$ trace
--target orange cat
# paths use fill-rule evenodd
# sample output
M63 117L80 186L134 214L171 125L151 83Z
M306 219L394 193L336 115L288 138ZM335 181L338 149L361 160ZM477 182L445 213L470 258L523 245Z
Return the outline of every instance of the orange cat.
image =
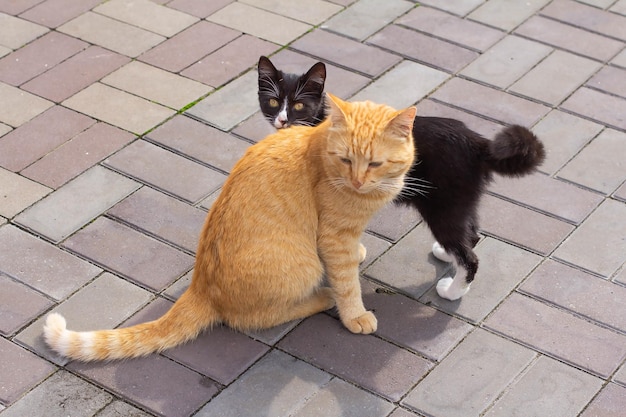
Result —
M66 357L86 361L136 357L170 348L195 338L202 330L218 323L242 330L267 328L296 319L303 318L336 306L342 323L353 333L371 333L377 329L376 317L363 307L357 265L365 258L365 249L359 239L372 215L397 195L404 185L404 176L413 162L414 148L411 130L416 111L414 107L399 111L369 102L349 103L329 95L330 116L316 128L299 126L281 130L250 147L244 157L236 164L206 219L200 239L192 282L188 289L164 316L157 320L122 329L85 332L67 331L65 319L57 313L49 315L44 328L44 339L55 351ZM331 287L321 286L324 272Z

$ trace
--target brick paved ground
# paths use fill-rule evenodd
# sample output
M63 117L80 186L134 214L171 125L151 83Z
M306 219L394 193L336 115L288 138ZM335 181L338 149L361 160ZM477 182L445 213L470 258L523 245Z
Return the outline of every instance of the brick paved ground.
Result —
M5 416L248 416L463 417L480 416L624 417L626 406L626 0L423 0L420 6L406 0L4 0L0 2L0 354L0 415ZM111 328L160 316L188 285L200 225L231 168L248 146L272 130L257 111L255 62L266 53L282 68L302 72L318 59L328 65L327 90L345 98L370 99L399 107L417 103L420 114L456 117L488 137L505 124L519 123L529 127L544 140L549 155L540 172L521 180L496 180L481 205L483 238L477 248L482 266L470 293L458 303L439 299L432 287L448 267L428 254L433 238L415 213L390 206L377 215L364 239L370 251L362 270L365 302L379 317L379 332L371 336L350 335L332 315L324 314L264 332L246 335L218 327L188 345L142 359L91 365L61 361L47 350L41 339L42 319L50 310L64 313L75 329Z

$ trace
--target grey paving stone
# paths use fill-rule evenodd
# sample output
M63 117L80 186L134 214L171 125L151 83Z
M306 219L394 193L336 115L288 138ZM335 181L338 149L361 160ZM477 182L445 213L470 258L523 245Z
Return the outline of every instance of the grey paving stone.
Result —
M195 253L199 237L206 214L203 210L197 209L191 206L148 187L143 187L136 192L110 209L107 214L129 224L137 227L151 235L168 242L191 253Z
M95 417L150 417L150 415L138 409L127 403L125 403L119 400L114 400L103 409L96 414Z
M418 380L422 378L432 366L429 361L371 335L357 335L351 333L341 325L339 321L324 314L318 314L305 320L284 338L278 345L282 349L308 362L392 401L399 401ZM326 352L335 352L327 356Z
M626 133L620 132L610 129L606 129L598 136L558 173L560 177L604 193L609 194L616 190L626 178L626 167L622 164L620 156L626 152Z
M53 188L56 189L84 171L121 148L136 138L133 134L114 127L105 123L100 122L91 126L86 130L60 146L20 172L20 174Z
M539 170L553 175L563 166L603 129L602 125L580 118L558 110L554 110L533 127L533 131L543 143L546 149L546 158Z
M199 417L219 416L224 417L237 417L248 415L271 416L288 415L301 408L304 400L319 392L322 387L329 383L332 377L328 374L303 361L294 358L282 352L273 350L206 405L195 415Z
M422 5L426 5L441 9L460 16L464 16L470 12L486 0L457 0L453 2L442 2L439 0L424 0L419 2L421 6Z
M544 106L470 81L459 78L453 78L440 87L431 97L438 100L508 124L517 124L530 127L546 114L550 109Z
M365 275L375 280L388 285L414 298L418 298L437 282L439 278L443 277L450 267L449 265L436 259L431 253L434 238L423 222L409 233L364 271Z
M512 3L506 0L491 0L484 3L468 15L468 18L508 31L513 29L547 4L551 0L532 0L524 2L516 2Z
M0 167L0 187L2 195L2 204L0 207L0 215L6 216L7 218L11 218L48 194L52 191L51 189Z
M381 50L328 32L323 30L317 29L307 34L294 42L291 46L298 50L337 64L346 68L352 69L372 77L377 76L400 61L400 57L391 54ZM328 48L327 45L333 45L333 48Z
M2 23L0 33L0 44L14 50L41 36L49 31L49 29L43 26L12 16L6 14L2 14ZM30 6L26 5L27 9Z
M139 184L125 177L99 166L95 166L22 213L15 218L15 222L46 237L55 242L59 242L95 218L107 209L137 189Z
M236 79L202 100L184 113L206 122L223 130L229 130L251 115L258 110L257 75L256 71L249 71L248 73Z
M55 28L75 17L86 12L100 3L100 0L87 0L79 2L74 2L66 0L52 0L48 1L37 1L38 4L23 13L19 16L33 22L41 24L51 28Z
M3 412L3 416L11 416L18 417L30 415L43 415L52 417L79 416L90 417L112 400L112 396L103 390L88 383L66 371L59 371L45 381L13 405Z
M562 108L612 127L622 130L626 130L626 118L623 116L626 112L626 99L611 95L587 88L582 88L578 90L562 104Z
M617 54L623 47L623 43L576 27L564 24L554 20L539 16L533 16L516 29L515 33L568 51L601 61L607 61Z
M231 132L237 135L253 142L257 142L276 132L276 129L272 126L270 124L260 111L259 111L237 126Z
M512 339L517 340L533 349L580 368L605 379L614 372L620 364L626 354L626 336L596 325L568 313L514 292L486 321L485 326Z
M393 404L386 401L337 378L333 379L305 403L303 407L294 414L291 414L295 417L317 417L321 415L329 417L360 417L364 416L379 417L385 417L393 408Z
M449 74L431 68L421 64L405 60L352 97L350 101L361 101L368 100L389 105L397 109L402 109L411 106L427 95L449 78ZM402 83L396 82L399 80L406 80Z
M128 278L142 286L158 291L163 289L177 278L190 270L194 262L194 258L163 243L104 217L101 217L74 235L63 243L64 247L87 258L109 270Z
M441 361L474 327L464 322L407 297L372 283L366 280L362 280L363 299L366 306L374 311L378 320L378 326L377 335L418 353L433 361Z
M512 84L551 53L553 49L542 44L516 36L509 35L505 37L486 51L479 57L462 70L460 74L479 81L502 88L506 88ZM513 61L516 65L512 66Z
M279 44L287 44L312 29L311 25L281 15L268 12L240 2L234 2L224 7L207 17L207 20L218 24L227 27Z
M554 256L571 264L579 266L609 278L626 260L626 241L624 237L626 233L626 223L622 221L626 213L626 204L612 200L605 200L591 216L555 251Z
M20 88L50 100L58 103L68 98L79 91L130 61L130 58L124 56L97 46L92 45L75 55L21 86ZM68 6L67 0L62 7L55 7L61 10L72 5ZM53 4L51 1L43 4Z
M618 282L624 284L626 284L626 265L613 277L613 280L614 282Z
M145 358L103 363L87 363L73 362L66 367L70 370L115 393L125 400L144 408L156 415L172 417L186 417L192 414L215 395L218 390L216 383L162 356L153 355Z
M559 245L573 230L575 226L499 198L489 195L484 195L482 199L479 213L481 230L487 234L492 235L545 255L555 250Z
M0 122L15 128L20 126L52 107L55 105L51 102L7 84L0 82L0 93L3 98L2 107L0 107Z
M559 307L581 315L589 319L622 332L626 332L626 310L621 307L626 296L626 288L623 287L552 260L548 260L537 268L520 287L520 291L546 301Z
M544 356L541 356L519 380L515 382L485 415L485 417L519 417L538 416L565 417L577 415L598 391L602 386L603 380Z
M489 191L509 199L572 223L579 224L603 201L603 196L539 173L515 179L496 176L495 180L489 187Z
M626 181L614 194L614 198L624 201L626 201Z
M243 2L267 11L314 25L317 25L328 19L328 18L342 10L341 6L322 0L313 0L307 3L291 0L279 2L272 0L243 0Z
M359 0L344 10L325 22L322 27L329 30L361 41L378 31L398 17L414 7L413 3L403 0L389 0L382 3L376 0Z
M481 52L485 51L504 36L505 34L498 30L464 19L427 7L418 7L396 20L396 24L406 26L450 41ZM433 6L442 8L449 7L454 7L454 5L432 4Z
M148 139L158 143L203 163L208 164L226 173L230 171L234 165L243 155L251 144L212 127L184 116L177 116L167 122L148 134Z
M626 49L624 49L611 60L611 64L622 67L622 68L626 68Z
M579 417L618 417L623 414L623 412L626 407L626 388L613 384L609 384L604 387L600 393L591 403Z
M0 362L0 403L9 406L21 397L34 386L38 384L55 371L55 367L46 361L21 347L3 338L0 338L0 354L3 358ZM17 413L16 416L30 415L28 413L24 414Z
M366 246L367 252L365 260L360 264L359 268L362 270L368 266L376 259L390 248L391 244L385 240L375 236L369 233L365 233L362 235L361 242Z
M226 177L222 174L143 140L138 140L105 160L104 164L133 177L140 181L192 203L197 202L221 186ZM164 166L169 168L163 171Z
M106 272L80 290L58 306L53 311L60 313L65 317L68 323L68 328L78 331L83 331L113 328L150 300L152 294L124 280ZM42 316L18 335L16 339L46 358L62 364L68 363L66 359L61 358L48 348L43 340L42 333L45 317Z
M192 269L176 281L166 289L163 293L164 296L174 301L178 299L189 286L191 282L194 270Z
M300 320L295 320L272 328L258 331L250 331L246 332L247 335L268 345L273 346L295 327L302 321Z
M482 321L541 261L541 257L509 244L490 238L485 238L476 248L476 253L480 261L478 272L469 292L459 301L449 301L438 296L434 287L420 299L420 301L430 303L451 314L457 315L475 323Z
M173 72L178 72L202 59L202 58L238 37L242 33L204 20L201 21L163 42L141 55L138 59L139 60L158 67Z
M421 218L418 212L414 209L403 205L389 204L375 214L370 221L366 229L393 242L396 242L405 235L419 223Z
M413 60L424 63L448 72L454 73L460 70L480 55L476 52L471 50L397 25L389 25L368 39L367 43L392 51Z
M536 354L528 349L478 328L466 338L454 351L421 382L416 386L402 402L403 405L422 413L444 417L467 417L480 415L534 358Z
M4 275L0 274L0 302L2 315L0 318L0 333L4 336L10 336L53 305L51 301L29 288L11 279Z
M622 80L626 79L626 71L612 66L605 66L596 74L591 78L587 84L588 86L613 94L626 98L626 86L623 85Z
M210 3L203 0L175 0L167 2L167 6L203 18L213 13L228 4L233 2L235 0L215 0L210 2ZM159 2L163 4L163 1Z
M509 90L553 105L557 105L570 95L573 91L585 82L591 75L597 71L601 64L595 61L563 51L556 50L549 56L514 84Z
M0 226L0 271L13 278L57 300L63 299L99 274L101 269L66 252L11 225Z
M624 364L615 374L612 380L626 387L626 364Z
M0 140L0 165L14 172L20 171L94 124L95 120L81 114L60 106L55 106L36 117L30 122L4 135Z
M597 32L608 36L626 41L626 17L613 13L608 13L596 8L576 2L567 0L552 0L550 4L541 11L541 14L570 24L584 28L593 32Z

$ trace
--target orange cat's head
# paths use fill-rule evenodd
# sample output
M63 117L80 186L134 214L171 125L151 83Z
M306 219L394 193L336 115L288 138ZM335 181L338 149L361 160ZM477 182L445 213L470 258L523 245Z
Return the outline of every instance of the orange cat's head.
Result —
M328 93L329 115L325 124L330 125L327 143L326 166L334 184L338 187L345 187L357 193L366 194L375 191L396 195L400 192L404 184L404 176L410 168L414 158L414 147L412 133L413 122L416 114L416 107L410 107L404 110L396 110L388 106L369 102L346 102Z

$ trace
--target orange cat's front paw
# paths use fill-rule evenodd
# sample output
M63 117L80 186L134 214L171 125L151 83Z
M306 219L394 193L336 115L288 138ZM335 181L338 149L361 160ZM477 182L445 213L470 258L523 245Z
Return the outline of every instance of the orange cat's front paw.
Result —
M377 329L377 320L375 316L372 312L367 311L358 317L344 321L344 325L353 333L357 333L368 334L375 332Z

